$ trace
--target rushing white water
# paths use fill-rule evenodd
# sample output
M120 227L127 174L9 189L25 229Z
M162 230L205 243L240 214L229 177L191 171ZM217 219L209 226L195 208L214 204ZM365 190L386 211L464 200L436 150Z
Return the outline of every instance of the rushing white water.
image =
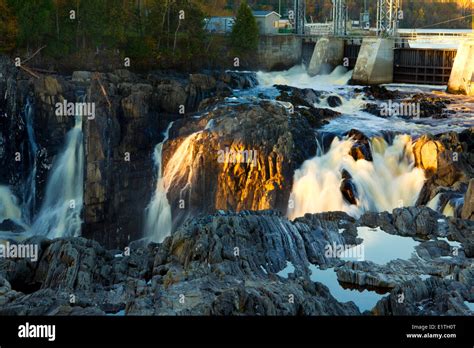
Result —
M414 205L424 183L425 178L423 170L414 167L414 158L411 146L411 138L406 135L395 137L392 145L388 145L383 138L373 138L371 142L373 161L360 160L356 161L349 153L354 141L350 139L334 139L328 152L306 161L295 173L292 191L290 199L293 204L293 209L289 209L288 214L291 219L302 216L306 213L314 213L330 211L344 211L356 218L366 211L391 211L397 207ZM356 197L358 205L352 205L345 200L340 191L342 172L344 168L350 174L357 191Z
M22 217L22 213L20 208L18 205L18 201L15 195L13 194L8 186L0 185L0 223L7 219L16 221L20 221Z
M352 76L352 72L341 66L336 67L330 74L324 75L309 76L306 71L303 65L296 66L286 71L270 72L258 72L257 77L261 86L264 87L270 87L276 84L302 88L312 88L316 90L333 90L337 87L340 87L346 85Z
M257 76L260 85L253 90L240 92L243 96L251 94L256 95L260 93L274 98L280 94L276 88L271 88L275 83L300 88L308 88L340 96L344 103L337 107L329 107L323 95L320 102L313 105L318 108L329 108L342 113L340 117L335 118L326 125L322 127L322 131L338 134L342 134L353 128L358 124L364 124L363 132L367 135L371 136L387 130L414 135L419 135L429 133L436 134L451 131L459 131L474 126L474 97L448 95L453 102L446 107L453 112L448 118L440 119L425 118L419 119L407 119L395 116L386 118L380 117L364 111L367 102L366 97L360 92L361 86L352 86L347 84L353 73L342 66L337 67L328 75L309 76L303 66L296 66L288 70L276 72L258 72ZM439 97L446 95L439 86L422 86L390 84L384 86L391 90L395 90L413 94L418 93L432 94ZM379 104L385 101L370 101L370 102Z
M180 145L169 160L165 168L163 168L162 161L162 152L164 143L168 140L169 131L171 123L165 133L163 141L156 145L154 153L154 160L157 173L157 180L155 192L146 210L144 230L146 238L153 242L160 243L171 234L172 226L172 218L171 207L167 197L168 192L173 182L179 178L183 178L187 173L187 184L180 190L183 192L191 187L190 181L192 177L192 167L193 155L192 151L193 141L201 132L194 133L188 136Z
M37 163L37 156L38 146L36 142L34 131L34 106L28 97L24 111L24 115L28 137L29 143L29 155L31 170L24 188L23 197L24 204L22 205L24 222L30 223L32 222L36 206L36 185Z
M46 236L52 238L74 236L79 236L81 231L81 212L83 205L84 160L82 121L81 116L76 116L75 121L75 126L67 133L65 145L63 152L58 155L53 164L50 175L47 182L44 200L37 217L32 227L32 233Z

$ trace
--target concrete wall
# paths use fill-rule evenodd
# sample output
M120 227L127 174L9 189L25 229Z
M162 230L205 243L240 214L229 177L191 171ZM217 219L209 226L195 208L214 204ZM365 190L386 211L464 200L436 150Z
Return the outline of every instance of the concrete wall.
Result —
M344 42L342 39L330 37L325 37L318 40L315 46L314 50L308 69L308 74L312 76L317 75L321 73L328 73L333 70L337 66L342 64L344 53Z
M301 64L302 52L302 39L294 35L261 35L260 38L257 56L256 68L268 71L273 70L282 70L290 68L295 65Z
M391 83L393 79L394 49L394 39L374 38L364 38L362 44L353 73L352 81L354 84L371 85L387 83Z
M474 40L469 40L460 45L454 63L448 84L448 92L451 93L471 95L474 95Z

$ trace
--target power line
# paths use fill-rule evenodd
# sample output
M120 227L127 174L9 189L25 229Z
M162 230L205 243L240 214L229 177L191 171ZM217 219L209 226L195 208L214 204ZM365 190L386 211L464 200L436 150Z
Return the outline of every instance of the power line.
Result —
M468 18L474 16L474 14L469 14L471 15L468 15L460 17L445 21L428 25L417 28L420 29L435 26L437 25L446 23L463 19Z

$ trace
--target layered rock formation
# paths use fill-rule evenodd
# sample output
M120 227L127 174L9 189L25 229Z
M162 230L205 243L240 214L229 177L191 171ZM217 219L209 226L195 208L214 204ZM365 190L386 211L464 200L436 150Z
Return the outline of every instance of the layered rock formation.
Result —
M134 74L126 70L118 70L112 73L76 72L71 76L46 75L36 79L19 71L8 58L0 56L0 94L7 97L0 100L2 120L0 127L0 183L11 187L22 205L23 193L28 190L26 182L33 168L32 158L36 159L36 174L34 180L37 188L35 197L37 202L33 215L37 212L44 197L45 184L54 160L62 149L67 131L74 126L74 117L56 116L56 102L78 102L80 94L86 96L85 102L94 103L96 113L89 119L84 117L83 126L85 155L83 229L83 235L97 240L109 246L123 245L142 236L143 213L152 191L155 176L152 157L154 147L161 139L161 134L170 121L184 117L197 110L202 100L211 96L228 96L234 88L243 89L254 86L257 82L252 73L214 72L187 75L156 72L143 76ZM37 153L31 153L25 118L25 105L31 105L34 111L32 128L38 147Z
M284 106L273 102L255 102L256 103L233 104L223 103L209 106L207 110L203 110L203 116L195 121L189 120L182 126L177 122L170 132L170 139L163 147L163 163L165 180L169 186L168 197L175 220L175 225L180 225L184 218L198 214L214 213L217 209L230 211L276 209L286 214L286 211L294 172L304 160L316 154L316 143L314 135L305 118L297 113L290 114Z
M470 179L474 177L474 159L473 154L474 148L472 139L474 138L473 129L468 129L460 133L451 132L440 134L435 136L427 135L423 136L416 140L414 147L414 152L417 166L424 169L427 177L427 180L420 194L417 204L419 205L426 204L436 198L439 202L439 210L443 212L447 205L451 205L452 215L461 217L462 206L467 202L463 218L470 218L469 209L469 196L467 189ZM462 198L466 195L468 197L467 201ZM456 201L461 203L456 205Z
M309 215L291 222L273 211L230 213L222 213L190 220L160 245L134 243L129 251L106 250L96 242L80 238L49 240L29 240L40 245L41 254L39 261L0 259L0 315L86 315L91 314L164 315L360 315L360 310L352 303L339 303L319 278L311 278L310 265L316 265L322 268L336 267L338 277L345 285L379 287L390 293L376 304L371 314L395 315L404 314L450 315L470 313L464 302L474 301L471 290L474 283L472 252L474 237L470 234L474 223L451 218L433 228L439 215L428 208L397 209L393 215L386 213L366 215L358 222L343 213L329 213ZM385 265L377 265L367 261L345 261L327 256L325 250L328 245L340 245L357 243L357 226L381 225L385 231L395 234L423 236L427 241L417 248L419 256L406 260L395 260ZM454 255L451 246L438 238L446 238L460 243ZM395 304L400 293L404 293L405 305ZM420 276L427 274L432 278L423 281Z

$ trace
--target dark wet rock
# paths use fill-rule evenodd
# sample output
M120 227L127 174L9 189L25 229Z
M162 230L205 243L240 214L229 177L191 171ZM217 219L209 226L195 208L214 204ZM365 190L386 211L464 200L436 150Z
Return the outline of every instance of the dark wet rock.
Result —
M22 232L25 230L23 226L22 226L16 222L10 219L5 219L7 220L3 220L0 224L0 231L8 231L16 233L21 232Z
M231 105L225 104L211 110L202 119L178 123L170 134L170 139L163 147L163 162L165 173L168 165L182 166L173 180L173 184L167 194L177 226L190 216L214 212L219 209L238 211L248 209L254 210L275 209L285 213L292 185L293 173L307 158L313 157L316 153L316 143L314 135L305 118L296 112L292 114L279 104L263 101L255 103ZM183 143L189 143L189 149L182 163L173 162L173 156ZM246 150L247 157L232 158L225 155ZM187 203L185 211L179 207L182 199Z
M243 211L239 213L219 213L190 220L161 244L134 243L129 252L105 249L97 243L83 238L72 238L41 241L41 257L37 263L25 264L25 260L0 260L0 314L7 315L208 315L361 315L354 303L338 303L324 284L310 280L310 264L318 265L322 268L335 267L339 281L350 286L391 293L379 302L372 313L393 315L428 313L433 315L463 313L462 301L473 300L469 289L474 285L474 276L471 259L466 258L466 243L472 230L467 220L450 219L443 230L450 240L460 240L462 247L455 254L446 241L434 238L417 246L419 256L406 260L394 260L384 265L377 265L369 260L348 262L325 256L326 245L357 244L357 227L368 221L392 225L392 231L401 235L412 235L397 221L404 215L400 210L392 220L386 214L367 214L359 221L341 212L308 214L291 222L274 211L249 212ZM420 236L434 236L426 230L434 228L424 221L431 220L420 211L416 217L412 211L410 228L415 228ZM422 301L437 303L439 297L449 299L456 309L442 305L416 310ZM409 310L388 305L402 291ZM36 282L36 288L27 288L26 283ZM75 302L70 301L71 292L75 295ZM423 282L419 277L432 276ZM442 280L452 276L455 281Z
M398 208L393 210L393 225L398 231L397 235L425 238L436 235L438 224L438 220L442 218L442 215L429 208L423 207L412 207L404 209Z
M320 101L321 93L312 89L307 88L303 89L288 86L276 85L275 87L280 90L280 95L275 99L282 101L290 102L295 106L314 107L314 105Z
M362 288L375 288L382 290L392 289L401 283L411 279L418 278L417 274L397 267L404 263L402 260L394 262L386 266L381 266L369 261L352 262L348 262L342 266L337 268L337 278L342 283L355 285Z
M332 119L341 115L339 112L324 108L306 108L302 107L297 109L300 114L307 119L308 123L314 128L319 128L328 123Z
M325 257L323 251L327 243L341 242L336 220L318 223L316 217L309 226L302 222L290 222L275 212L269 211L260 213L242 212L238 214L222 213L191 221L180 228L161 245L151 244L147 247L132 248L128 256L105 250L98 243L81 238L72 238L50 241L36 266L28 270L28 279L33 279L41 285L37 290L29 293L16 292L8 281L12 274L9 270L21 267L14 259L7 265L0 262L0 301L4 304L0 310L2 315L81 315L125 312L130 315L196 314L207 315L356 315L361 313L352 303L342 304L336 301L324 285L309 281L309 259ZM276 274L287 266L288 261L295 265L295 272L286 277ZM75 303L70 302L71 292L77 297ZM294 300L289 301L289 293Z
M382 114L379 105L378 105L374 103L367 103L364 108L363 111L367 112L373 115L380 117L382 117Z
M327 98L327 102L330 107L338 107L342 105L342 99L338 96L328 96Z
M391 91L386 88L387 87L377 85L373 85L373 86L364 87L363 89L356 89L356 92L362 92L366 94L368 96L374 99L383 100L390 100L388 99L394 100L398 98L400 94L395 91Z
M428 96L424 94L416 94L409 99L402 101L410 105L419 105L420 113L419 115L410 115L413 116L417 116L423 118L431 117L437 119L441 118L445 118L448 116L445 112L446 106L452 102L446 98L434 97Z
M402 284L391 292L389 296L379 301L373 312L377 315L428 315L426 316L437 315L441 310L447 315L472 315L467 307L464 303L465 299L464 293L469 291L465 284L455 281L436 278L436 276L423 281L420 279L410 281Z
M354 143L350 151L350 154L356 161L360 159L364 159L368 161L373 161L372 153L370 147L370 139L364 134L360 130L353 129L344 135L350 138L354 141Z
M357 189L355 185L352 180L352 176L350 174L347 170L343 170L342 175L342 179L340 187L340 190L345 200L350 204L356 205L357 203L357 195L358 197Z
M301 89L284 85L274 85L280 91L280 95L275 99L283 102L290 103L296 111L307 119L310 125L314 128L318 128L328 123L328 121L341 115L339 112L326 108L319 108L314 105L319 103L323 92L312 90L314 89ZM336 99L339 98L338 96L332 96L332 102L337 103Z

